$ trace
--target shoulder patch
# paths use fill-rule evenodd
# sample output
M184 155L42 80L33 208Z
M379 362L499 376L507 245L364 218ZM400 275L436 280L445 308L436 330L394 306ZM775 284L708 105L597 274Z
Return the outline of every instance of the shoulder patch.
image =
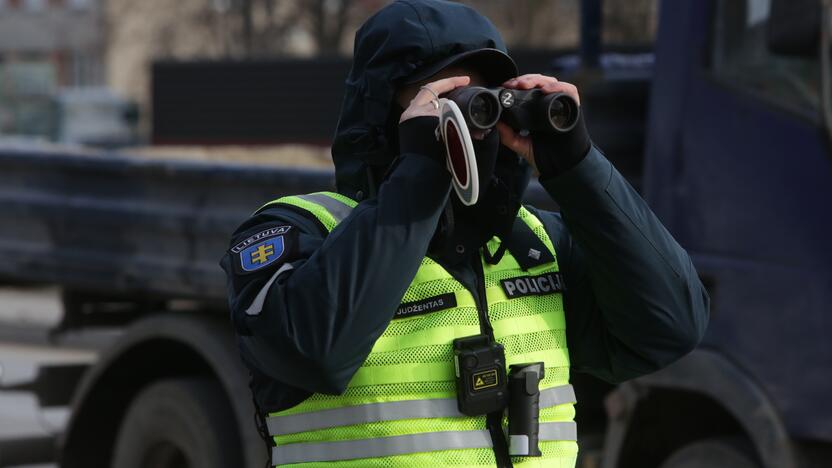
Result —
M264 240L245 248L239 253L240 257L240 264L243 271L252 272L267 266L282 257L285 250L283 235Z
M290 225L270 227L254 234L233 246L229 251L238 274L253 273L274 264L282 259L287 259L293 248L294 243L291 238L294 232Z
M261 240L287 233L291 230L291 226L278 226L266 229L253 235L237 244L229 250L233 253L238 254L252 244Z

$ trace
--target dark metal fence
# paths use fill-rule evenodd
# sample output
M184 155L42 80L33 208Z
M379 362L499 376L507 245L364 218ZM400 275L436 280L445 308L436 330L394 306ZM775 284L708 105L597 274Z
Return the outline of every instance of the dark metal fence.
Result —
M152 68L153 142L159 144L271 144L296 142L329 145L334 133L343 98L344 82L351 65L350 58L334 56L311 59L284 59L237 61L157 62ZM544 72L550 69L558 51L542 50L512 52L522 72Z

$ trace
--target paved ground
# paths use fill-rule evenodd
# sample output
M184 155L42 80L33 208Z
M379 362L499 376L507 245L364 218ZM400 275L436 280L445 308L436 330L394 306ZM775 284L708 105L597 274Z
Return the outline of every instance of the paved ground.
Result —
M26 392L7 390L11 386L25 384L36 377L39 364L77 363L92 363L97 356L93 351L51 346L45 342L38 343L37 337L46 337L45 330L60 320L62 313L58 290L52 289L22 289L0 288L0 385L0 441L23 438L55 435L63 430L69 415L67 408L41 408L33 395ZM55 465L29 465L25 468L51 468Z

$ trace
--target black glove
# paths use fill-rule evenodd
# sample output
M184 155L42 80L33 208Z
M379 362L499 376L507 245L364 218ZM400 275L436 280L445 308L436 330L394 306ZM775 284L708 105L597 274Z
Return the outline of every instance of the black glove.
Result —
M532 142L535 164L540 174L540 180L546 180L557 176L567 171L578 164L588 153L591 146L591 141L583 117L583 112L580 112L577 123L573 129L565 133L544 133L532 134Z
M439 124L439 118L432 116L419 116L411 118L400 123L398 129L399 147L401 154L413 153L427 156L445 166L445 150L443 144L437 140L435 132Z

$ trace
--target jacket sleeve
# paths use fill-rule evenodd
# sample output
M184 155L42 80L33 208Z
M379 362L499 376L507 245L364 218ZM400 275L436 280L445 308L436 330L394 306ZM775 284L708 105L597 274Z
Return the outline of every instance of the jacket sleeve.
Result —
M446 169L435 159L421 154L411 153L401 155L374 199L360 203L328 236L312 228L301 229L296 221L298 236L285 241L299 244L281 265L272 265L261 274L251 273L242 277L234 268L231 252L221 262L229 277L230 307L238 333L241 353L248 364L272 379L307 391L335 394L342 392L392 318L395 310L421 263L449 194L450 180ZM262 227L281 223L297 215L284 208L266 209L240 229L232 244ZM262 304L252 311L252 305L259 294Z
M561 208L561 215L545 212L539 213L555 245L566 286L565 299L568 344L573 368L613 383L619 382L658 370L691 351L702 338L708 321L709 298L686 252L664 227L644 201L600 152L594 146L580 163L559 176L540 182Z

